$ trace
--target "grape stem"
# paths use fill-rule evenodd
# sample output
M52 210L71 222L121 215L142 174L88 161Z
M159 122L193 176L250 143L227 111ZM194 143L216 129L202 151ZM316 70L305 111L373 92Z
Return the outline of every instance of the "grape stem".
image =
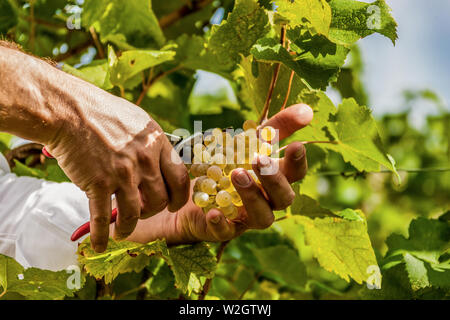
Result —
M260 125L265 122L268 118L271 100L272 100L272 96L278 79L279 72L281 67L281 63L277 63L275 67L275 68L269 88L269 89L265 102L263 110L260 117L259 122ZM286 40L286 27L283 25L281 28L281 32L280 41L283 47L285 46Z
M205 298L207 295L209 291L211 286L212 278L207 278L203 286L202 292L200 294L198 300L205 300ZM221 243L217 251L216 258L217 264L219 263L222 256L226 247L230 241L230 240L222 242Z
M303 141L301 142L303 145L312 144L336 144L339 142L335 141ZM277 150L275 153L279 153L287 149L288 145L285 146Z
M143 81L143 89L135 104L140 107L140 105L148 92L148 91L154 83L171 74L181 69L183 65L179 65L179 66L173 68L167 71L161 72L153 78L154 77L150 76L147 82Z

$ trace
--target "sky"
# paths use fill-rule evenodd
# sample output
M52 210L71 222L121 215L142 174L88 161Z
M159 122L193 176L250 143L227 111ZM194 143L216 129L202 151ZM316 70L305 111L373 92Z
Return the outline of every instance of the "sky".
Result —
M399 38L395 47L389 39L377 34L368 37L358 42L360 46L365 64L363 79L366 85L370 99L370 107L376 115L393 112L399 112L406 109L402 93L406 89L431 89L439 95L448 109L450 101L450 0L385 0L392 7L392 13L399 25L398 30ZM196 92L201 93L209 92L220 87L227 86L226 81L200 71ZM420 127L426 114L433 114L439 112L433 105L424 101L420 101L413 105L410 114L413 122ZM338 104L340 99L331 92L330 97Z

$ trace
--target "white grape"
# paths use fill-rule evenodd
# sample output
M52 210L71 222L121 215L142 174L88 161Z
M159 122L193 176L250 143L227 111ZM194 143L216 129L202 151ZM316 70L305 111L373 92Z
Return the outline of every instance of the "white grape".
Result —
M230 194L226 191L223 190L218 193L217 192L216 198L215 200L219 207L227 207L231 205L232 203L232 198Z

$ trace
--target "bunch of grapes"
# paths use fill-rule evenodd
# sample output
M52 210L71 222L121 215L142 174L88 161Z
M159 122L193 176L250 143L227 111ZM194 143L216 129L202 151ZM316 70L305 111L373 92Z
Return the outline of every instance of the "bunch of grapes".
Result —
M274 150L274 141L276 137L276 132L274 128L270 127L265 127L259 130L257 124L251 120L247 120L243 126L243 130L233 135L228 131L216 128L202 136L200 141L196 141L192 149L193 151L192 164L190 167L190 173L196 180L194 186L193 200L195 204L203 209L205 213L214 208L220 209L227 218L231 220L238 218L238 208L243 205L242 201L239 195L231 181L231 174L234 169L238 168L242 168L246 169L259 186L260 181L252 169L252 164L256 156L260 155L271 156Z

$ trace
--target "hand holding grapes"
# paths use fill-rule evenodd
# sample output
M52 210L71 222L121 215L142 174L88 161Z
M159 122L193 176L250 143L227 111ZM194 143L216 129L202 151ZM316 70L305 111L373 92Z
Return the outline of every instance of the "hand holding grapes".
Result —
M242 202L236 215L226 219L226 212L222 209L212 208L205 213L203 209L196 205L192 196L198 191L198 179L192 184L191 199L186 205L175 213L171 213L166 210L146 220L139 221L137 228L128 239L134 241L145 243L160 238L165 238L169 244L178 244L201 241L226 241L238 236L248 229L261 229L269 227L274 221L273 210L280 210L289 206L292 202L294 194L290 184L303 178L307 171L307 163L305 149L301 142L293 142L286 148L284 158L278 159L272 159L262 156L251 165L253 171L260 182L260 187L251 173L242 168L234 169L230 175L232 184ZM281 140L288 137L298 130L309 124L313 116L311 108L305 105L296 105L282 111L266 122L263 126L272 127L279 130L279 139ZM280 168L272 174L260 174L262 168L275 164ZM222 199L217 200L220 190L215 196L215 201L222 204Z

